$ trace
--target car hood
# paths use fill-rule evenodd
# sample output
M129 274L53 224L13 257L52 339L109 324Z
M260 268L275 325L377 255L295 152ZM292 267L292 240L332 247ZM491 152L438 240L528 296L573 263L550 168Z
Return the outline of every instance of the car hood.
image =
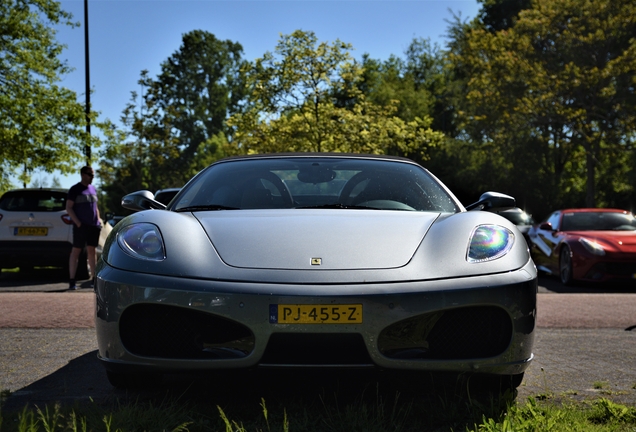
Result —
M314 269L318 268L326 270L385 269L405 266L412 258L422 240L439 214L433 213L390 211L331 211L328 218L324 217L326 210L315 210L303 209L286 212L262 210L235 212L208 212L195 214L221 258L227 265L240 268L292 270Z
M165 282L178 288L180 278L240 282L240 290L257 289L254 284L304 284L331 285L452 279L470 276L508 274L531 263L526 241L514 241L512 249L504 256L487 261L470 262L466 256L472 234L478 225L496 224L506 227L517 237L523 236L510 221L492 213L475 211L455 213L413 212L386 210L280 209L271 210L211 211L190 213L155 210L142 211L126 217L113 228L106 245L103 260L110 268L123 270L122 283L130 283L130 279L142 274L173 276ZM136 259L118 245L119 233L131 224L148 223L158 226L165 245L165 260Z
M612 251L626 253L636 253L636 231L572 231L567 233L573 237L583 238L600 243L607 248Z

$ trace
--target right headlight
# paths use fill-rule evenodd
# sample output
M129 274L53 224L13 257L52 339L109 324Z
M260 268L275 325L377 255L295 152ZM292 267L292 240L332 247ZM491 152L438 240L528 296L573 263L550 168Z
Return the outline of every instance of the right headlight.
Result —
M476 263L494 260L506 255L511 248L514 242L514 234L507 228L497 225L482 225L475 228L472 233L470 239L466 258L468 262Z
M125 252L133 257L145 260L160 261L166 259L164 243L159 229L156 225L148 223L132 224L120 230L117 236L117 241L119 245Z

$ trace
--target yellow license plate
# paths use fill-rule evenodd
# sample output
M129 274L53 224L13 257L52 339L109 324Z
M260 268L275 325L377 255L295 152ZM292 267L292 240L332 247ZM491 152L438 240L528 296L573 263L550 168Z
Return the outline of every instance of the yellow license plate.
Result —
M48 228L44 227L15 227L14 230L14 235L19 236L48 236Z
M363 323L362 304L346 304L324 305L290 304L270 304L270 323L281 324L356 324Z

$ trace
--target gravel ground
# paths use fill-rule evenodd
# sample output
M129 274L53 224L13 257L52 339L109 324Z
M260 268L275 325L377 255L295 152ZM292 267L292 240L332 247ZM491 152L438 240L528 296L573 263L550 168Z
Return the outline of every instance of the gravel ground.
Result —
M636 405L636 331L627 331L613 328L587 329L539 328L535 342L535 358L518 390L518 400L525 399L530 396L545 396L570 397L581 400L603 396L613 400L631 405Z
M16 287L0 287L0 390L12 392L4 403L3 410L19 410L28 403L42 405L56 402L107 401L127 395L112 388L96 358L96 342L93 317L94 293L88 288L70 292L59 286L54 286L46 293L41 286L25 292L16 292ZM628 293L585 293L557 294L544 290L538 297L538 315L534 359L518 392L518 400L525 400L528 396L565 397L581 400L602 396L622 403L636 405L636 295Z
M108 383L104 372L96 357L96 341L93 329L20 329L2 328L0 332L0 389L13 392L5 403L7 410L18 410L27 404L44 405L57 401L65 403L93 400L101 403L127 396L124 392L113 389ZM566 329L538 328L535 346L535 358L518 390L517 400L522 401L531 396L536 397L574 398L578 400L605 397L621 403L636 406L636 332L617 329Z
M16 398L20 406L24 400L46 402L48 398L54 396L53 400L76 399L93 395L100 396L92 391L105 388L106 380L100 365L97 365L96 352L97 343L94 328L78 329L0 328L0 389L12 391L11 399ZM86 365L96 364L100 369L91 367L94 373L85 374Z

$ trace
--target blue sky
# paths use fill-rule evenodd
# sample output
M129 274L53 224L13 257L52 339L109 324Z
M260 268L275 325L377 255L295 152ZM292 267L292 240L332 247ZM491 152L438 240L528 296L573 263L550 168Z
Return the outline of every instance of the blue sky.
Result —
M137 82L142 70L147 69L152 77L157 77L162 62L179 49L183 33L198 29L213 33L218 39L236 41L243 46L245 60L253 60L274 49L281 34L288 34L298 29L314 32L320 41L332 42L337 39L351 44L354 48L353 55L358 58L367 52L372 58L384 60L392 54L401 56L414 38L427 38L443 47L449 23L455 13L465 19L473 19L481 6L476 0L351 0L347 1L327 0L317 1L301 0L88 0L90 77L92 109L101 113L100 118L108 118L117 123L122 111L130 100L132 91L142 92ZM81 101L85 101L84 33L84 0L62 0L62 10L72 13L81 26L76 28L62 27L58 29L57 40L67 46L62 56L74 70L60 84L75 91ZM69 187L79 180L79 175L63 176L56 174L63 187ZM34 177L50 182L52 176L42 172Z

